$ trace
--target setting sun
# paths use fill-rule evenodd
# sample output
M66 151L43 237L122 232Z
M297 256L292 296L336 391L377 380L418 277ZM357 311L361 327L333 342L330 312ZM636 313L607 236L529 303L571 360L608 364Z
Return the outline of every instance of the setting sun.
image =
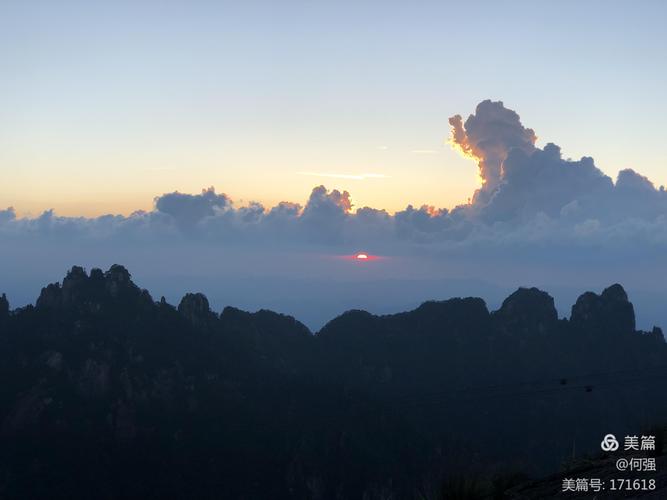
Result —
M366 260L368 259L368 255L364 253L360 253L355 256L355 258L358 260Z

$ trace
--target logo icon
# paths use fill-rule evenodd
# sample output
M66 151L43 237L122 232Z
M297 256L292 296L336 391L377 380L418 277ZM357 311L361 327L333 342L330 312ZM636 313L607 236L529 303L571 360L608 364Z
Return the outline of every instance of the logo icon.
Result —
M603 439L601 443L601 447L602 451L609 452L617 451L619 447L619 443L614 434L606 434Z

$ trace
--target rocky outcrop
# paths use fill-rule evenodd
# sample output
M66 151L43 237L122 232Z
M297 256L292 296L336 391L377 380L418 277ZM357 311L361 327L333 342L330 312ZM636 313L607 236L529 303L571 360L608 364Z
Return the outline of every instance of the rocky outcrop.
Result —
M105 279L105 287L111 297L117 298L123 292L138 290L137 288L131 280L131 276L128 270L123 266L115 264L107 271L104 277Z
M79 266L72 267L63 280L62 285L55 283L43 288L36 304L37 308L43 310L69 309L95 313L114 305L121 305L125 307L132 305L140 307L152 304L152 300L146 290L141 290L132 282L130 273L123 266L114 265L105 273L98 268L91 269L90 276L86 273L85 269Z
M602 335L614 337L621 335L627 335L635 332L635 317L633 305L629 302L626 292L620 284L614 284L603 291L600 296L592 292L587 292L581 295L573 306L570 321L575 328L588 335Z
M215 315L211 312L209 302L205 295L198 293L187 293L180 302L177 310L182 315L195 327L203 327L207 325L215 319Z
M42 289L40 294L36 302L36 308L41 310L48 309L54 309L60 306L62 302L62 291L59 283L54 283L48 285Z
M89 282L89 278L86 272L82 267L74 266L67 274L63 281L61 289L61 295L62 305L68 307L83 304L89 300L92 290Z
M493 313L494 318L505 332L514 335L544 335L553 330L558 320L557 312L554 303L554 299L547 293L534 288L520 288L503 301L501 308Z
M5 294L3 293L0 297L0 319L5 318L9 315L9 303Z

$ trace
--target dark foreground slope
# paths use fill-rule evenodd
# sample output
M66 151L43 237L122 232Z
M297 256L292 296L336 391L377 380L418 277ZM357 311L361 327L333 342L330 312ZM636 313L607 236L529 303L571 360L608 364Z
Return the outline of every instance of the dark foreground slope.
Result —
M500 310L490 313L481 299L469 298L426 303L412 312L380 317L354 310L335 319L315 335L293 318L267 311L248 313L230 307L215 315L202 294L187 294L176 308L138 288L122 266L113 266L109 271L72 269L62 283L44 288L35 306L12 311L3 297L0 306L0 498L52 497L111 498L438 498L441 486L462 477L498 478L496 490L504 489L503 478L516 473L534 476L557 470L565 461L599 449L600 438L609 431L623 435L667 420L667 399L662 385L667 381L667 351L661 331L635 332L634 310L621 286L613 284L600 295L586 293L577 300L569 320L558 319L551 296L536 289L520 289L505 300Z

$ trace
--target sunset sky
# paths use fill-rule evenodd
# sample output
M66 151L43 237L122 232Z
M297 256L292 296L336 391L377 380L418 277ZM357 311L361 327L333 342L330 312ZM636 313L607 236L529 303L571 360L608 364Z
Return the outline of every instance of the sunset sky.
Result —
M667 33L663 27L667 12L664 2L613 2L361 2L288 1L284 2L19 2L0 3L0 208L14 206L19 215L37 215L48 207L63 215L94 215L152 209L154 196L177 190L194 194L211 185L243 204L255 199L269 207L282 200L305 202L315 185L350 190L355 207L367 205L393 212L411 203L450 207L466 201L478 185L476 164L459 156L447 143L450 116L459 113L465 118L482 99L502 100L538 133L538 146L557 141L566 157L594 156L597 166L614 179L621 168L633 167L658 185L667 184L667 153L664 144Z

